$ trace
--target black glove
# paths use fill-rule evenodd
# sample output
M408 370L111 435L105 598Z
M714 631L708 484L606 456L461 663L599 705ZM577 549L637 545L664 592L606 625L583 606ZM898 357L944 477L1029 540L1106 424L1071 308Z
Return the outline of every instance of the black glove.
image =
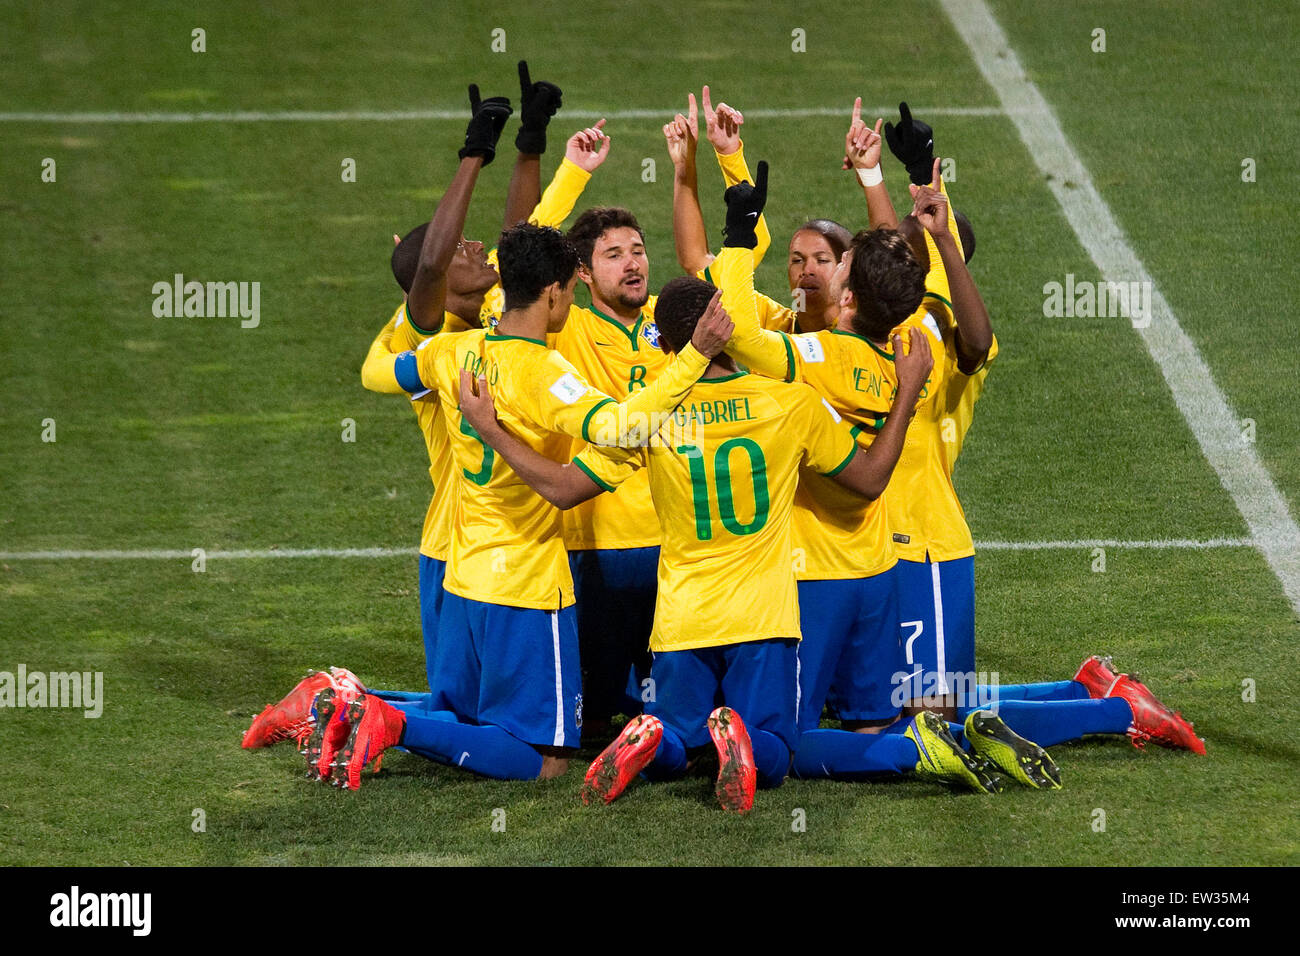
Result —
M885 138L892 154L907 168L912 184L929 186L933 169L933 130L928 124L914 120L906 103L902 101L899 105L901 121L897 127L887 122L884 126Z
M516 136L516 147L519 152L531 155L541 155L546 147L546 131L548 123L562 104L562 90L554 84L542 81L531 82L526 61L520 60L518 66L521 91L521 127Z
M766 161L759 161L755 184L742 182L728 188L723 196L727 206L724 247L755 249L757 245L756 225L765 205L767 196L768 168Z
M471 84L468 89L472 114L466 133L465 145L458 154L461 159L473 156L482 156L484 166L488 165L495 157L495 147L512 109L508 97L493 97L481 101L477 84Z

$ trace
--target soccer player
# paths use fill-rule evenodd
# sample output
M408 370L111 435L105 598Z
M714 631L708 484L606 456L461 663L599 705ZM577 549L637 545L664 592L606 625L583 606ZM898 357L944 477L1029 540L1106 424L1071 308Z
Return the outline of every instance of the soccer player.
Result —
M367 694L338 709L328 688L317 699L324 743L317 765L324 767L333 756L333 780L342 787L357 788L364 763L398 744L413 752L486 775L514 780L562 775L578 739L581 716L572 582L563 546L559 512L519 480L460 414L457 403L461 369L479 371L496 387L501 415L530 445L553 456L565 456L574 437L613 443L643 441L655 418L671 411L721 350L732 330L725 316L698 327L693 338L655 383L619 402L589 386L559 354L545 345L546 334L559 332L570 313L578 259L572 245L556 230L524 224L504 232L498 249L505 308L495 331L477 330L431 338L417 351L413 389L438 398L447 421L455 469L456 505L436 651L432 700L391 704Z
M1127 734L1139 746L1147 741L1204 754L1204 745L1187 721L1159 701L1145 685L1128 675L1116 675L1100 657L1086 659L1072 680L992 687L975 685L973 540L952 481L952 471L973 418L973 409L998 348L986 311L931 309L938 318L938 364L947 383L910 429L894 479L909 488L909 494L888 497L889 520L899 558L901 628L914 690L913 708L941 709L945 716L963 721L973 710L996 703L999 716L1017 733L1049 746L1091 734ZM908 171L915 203L945 208L955 224L933 149L933 133L929 125L913 119L906 103L900 103L900 124L884 128L891 151ZM953 225L954 241L942 243L926 229L922 231L928 263L927 298L946 305L957 298L956 280L970 275L952 265L964 244Z
M584 692L584 718L593 734L606 737L612 718L621 712L630 716L641 712L650 663L648 650L655 606L660 537L646 474L635 474L614 492L583 503L564 513L565 538L575 585ZM579 277L590 293L590 308L575 307L553 346L593 385L611 395L631 394L654 382L667 366L670 357L658 348L659 334L654 317L655 297L649 294L650 264L641 227L633 213L621 207L592 208L580 214L567 234L580 255ZM703 91L705 122L725 173L748 177L738 131L742 116L723 103L714 110L707 86ZM766 226L760 223L761 246L766 247ZM580 452L586 443L577 441L572 453ZM692 94L691 120L698 118Z
M614 487L637 468L646 468L663 537L652 648L654 695L643 716L631 721L588 771L583 799L614 800L643 768L651 779L673 778L687 771L688 755L712 740L720 755L717 795L724 809L743 813L751 808L755 786L778 786L787 772L797 736L799 611L790 563L792 504L801 463L828 476L860 496L877 497L888 480L888 469L872 456L859 455L851 434L811 389L740 372L728 357L717 358L648 447L634 450L592 449L563 466L533 455L481 409L466 407L481 433L539 491L562 508ZM664 349L680 352L702 318L717 307L718 292L704 281L683 276L663 287L656 310ZM929 351L918 333L918 347L902 360L902 403L915 402L928 371Z
M822 709L833 686L834 706L846 729L874 733L896 723L903 702L895 685L902 667L894 573L897 560L887 525L885 494L868 503L845 494L814 474L803 474L795 501L795 565L804 634L800 674L800 742L794 769L799 776L856 779L875 773L917 771L987 793L998 786L978 760L967 756L943 722L930 713L896 728L908 739L869 739L843 731L817 730ZM728 241L712 265L738 329L727 351L766 375L810 383L837 413L849 420L866 456L876 456L893 471L914 409L919 418L945 385L938 368L925 381L919 405L898 404L897 352L889 352L891 331L919 309L925 292L925 272L897 231L880 229L858 233L831 280L831 292L838 311L836 329L795 336L759 328L751 262L744 249L732 247L733 223L754 217L766 203L766 165L760 164L757 185L741 184L727 190ZM973 719L966 735L976 752L1029 786L1059 787L1059 774L1044 750L1012 733L990 714ZM983 308L972 285L957 283L956 309ZM946 236L947 219L925 208L919 212L924 228ZM925 339L923 327L912 330Z

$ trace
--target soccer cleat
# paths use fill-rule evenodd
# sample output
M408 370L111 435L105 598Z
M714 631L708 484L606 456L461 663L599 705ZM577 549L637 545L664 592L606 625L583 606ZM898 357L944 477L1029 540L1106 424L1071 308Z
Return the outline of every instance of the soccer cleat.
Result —
M302 751L306 758L309 778L329 780L333 757L346 741L351 728L347 720L347 707L354 697L331 686L320 692L313 703L312 709L314 724Z
M1206 749L1203 741L1196 736L1191 723L1159 701L1146 686L1132 676L1124 674L1120 676L1108 696L1121 698L1128 702L1133 713L1133 723L1128 732L1135 747L1142 749L1147 742L1154 742L1161 746L1173 749L1188 749L1199 755L1205 755Z
M364 693L349 703L346 712L346 717L351 727L348 737L333 761L331 783L346 789L359 790L362 768L372 760L378 760L387 749L400 743L405 727L406 718L402 712L381 699Z
M1128 731L1129 736L1136 748L1143 749L1148 741L1172 749L1188 749L1201 756L1206 754L1204 742L1196 736L1191 723L1165 705L1134 675L1116 674L1111 666L1111 659L1093 656L1084 662L1074 679L1085 686L1093 699L1120 698L1128 702L1133 714L1133 722Z
M952 736L945 721L939 715L929 711L923 711L913 718L904 733L917 747L919 759L915 769L919 776L951 786L958 786L983 793L996 793L1002 789L1000 779L988 773L982 760L976 760L963 750Z
M970 713L965 721L964 732L976 755L990 762L1013 779L1029 787L1040 789L1060 789L1061 777L1059 769L1047 752L1036 744L1019 736L991 711L981 710Z
M655 756L663 735L662 723L655 716L641 715L630 719L619 735L597 758L588 769L581 792L582 803L588 806L597 796L607 804L616 799Z
M311 708L314 699L323 689L334 686L334 680L330 674L322 671L313 671L300 681L278 704L266 706L262 713L256 716L243 737L241 746L245 749L261 748L289 739L300 742L312 732L313 724Z
M723 706L714 710L707 720L709 732L718 753L719 769L714 791L724 810L744 814L752 810L757 774L749 736L741 716L728 707Z
M1072 679L1085 687L1091 698L1102 699L1108 696L1119 676L1112 668L1112 658L1092 655L1083 662Z

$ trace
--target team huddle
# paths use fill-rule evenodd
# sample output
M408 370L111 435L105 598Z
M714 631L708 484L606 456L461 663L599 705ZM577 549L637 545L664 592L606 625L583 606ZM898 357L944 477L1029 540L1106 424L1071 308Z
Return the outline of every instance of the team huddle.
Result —
M1059 789L1062 775L1045 747L1097 733L1205 752L1190 724L1103 657L1089 657L1071 680L1013 685L979 683L975 664L974 545L951 476L999 343L969 269L975 232L950 201L929 127L900 105L900 123L866 125L855 102L841 160L865 200L868 227L855 232L831 219L810 220L789 239L789 295L779 302L755 290L755 270L770 248L767 163L750 172L740 137L743 114L703 93L662 128L674 167L673 232L681 274L652 296L644 234L633 212L616 206L587 209L561 231L611 147L604 120L571 136L550 186L541 192L540 158L563 94L554 84L533 81L520 62L521 112L503 231L493 250L462 236L473 190L513 111L508 99L470 93L471 114L458 167L431 220L396 241L391 267L406 297L371 345L361 373L366 389L409 396L428 450L433 491L423 528L418 576L428 691L369 690L350 670L316 671L252 722L244 748L296 740L316 777L353 790L390 746L492 778L533 779L563 775L585 732L610 743L585 773L583 802L613 801L637 780L677 779L717 750L716 796L724 810L747 813L757 788L778 787L787 775L851 781L913 774L974 792L999 792L1004 779L1038 789ZM724 243L710 252L697 186L696 153L701 121L726 183ZM899 218L883 181L883 143L908 172L913 209ZM578 281L590 290L590 307L574 304Z

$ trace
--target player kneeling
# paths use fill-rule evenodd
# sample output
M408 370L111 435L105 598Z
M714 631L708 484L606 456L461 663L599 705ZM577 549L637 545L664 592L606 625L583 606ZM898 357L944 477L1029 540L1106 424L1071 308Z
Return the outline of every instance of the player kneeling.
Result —
M664 423L651 427L648 447L625 449L591 446L566 466L549 461L519 442L497 422L482 378L476 399L467 382L461 388L461 411L482 438L535 490L562 509L614 488L641 467L648 467L651 492L663 535L653 633L652 695L643 717L633 720L588 772L583 799L613 801L641 771L651 780L684 776L692 752L713 742L719 753L718 798L724 809L745 814L752 806L756 787L777 787L785 778L798 737L797 708L799 623L797 593L791 564L793 499L800 466L806 466L869 498L881 494L889 475L860 454L848 428L807 385L778 382L738 370L728 357L719 355ZM720 309L715 287L695 278L679 278L665 285L655 309L662 347L675 352L686 347L698 322ZM900 400L914 403L933 363L923 335L915 334L909 353L897 341Z

